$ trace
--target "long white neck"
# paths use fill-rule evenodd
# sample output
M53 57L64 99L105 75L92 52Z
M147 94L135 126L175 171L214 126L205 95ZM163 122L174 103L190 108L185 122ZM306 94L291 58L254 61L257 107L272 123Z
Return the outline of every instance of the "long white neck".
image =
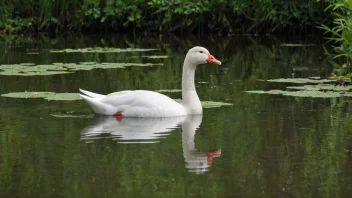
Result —
M206 171L209 166L207 162L208 157L207 157L205 153L202 152L198 152L195 147L195 143L194 139L195 137L196 131L199 127L202 121L202 115L190 115L192 116L187 116L186 120L182 123L182 141L183 155L185 160L185 164L186 168L193 172L202 173Z
M195 70L197 66L198 65L194 65L188 61L187 62L187 57L184 62L183 68L182 81L182 103L184 107L185 107L188 114L202 114L202 107L198 96L195 87L194 78L195 74Z

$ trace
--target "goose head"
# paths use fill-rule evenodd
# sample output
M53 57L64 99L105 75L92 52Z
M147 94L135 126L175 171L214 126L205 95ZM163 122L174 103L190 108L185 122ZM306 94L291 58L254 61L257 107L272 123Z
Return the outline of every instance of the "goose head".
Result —
M208 63L214 64L221 65L221 62L212 56L206 48L197 46L192 48L188 51L188 52L186 56L186 60L193 65L198 66L196 65Z

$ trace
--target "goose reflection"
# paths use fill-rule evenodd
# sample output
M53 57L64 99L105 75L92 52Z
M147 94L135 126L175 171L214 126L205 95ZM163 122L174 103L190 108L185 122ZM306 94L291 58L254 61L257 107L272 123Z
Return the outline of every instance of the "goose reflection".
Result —
M202 115L192 115L179 117L157 118L128 118L118 119L112 116L108 116L96 115L94 118L94 124L88 127L83 130L81 139L87 141L104 138L112 138L120 143L154 143L159 142L159 139L164 138L177 128L182 127L182 145L186 168L191 172L202 173L206 172L211 165L214 157L219 157L221 154L221 149L205 153L196 151L194 139L196 132L202 121Z
M199 127L202 121L202 115L194 115L192 116L188 116L182 124L182 141L183 155L185 159L185 165L187 169L191 172L194 172L198 174L206 172L211 165L212 163L213 157L219 157L221 154L221 149L215 151L203 153L204 152L198 152L195 147L195 143L194 140L196 132L196 131Z
M104 138L112 138L120 143L155 143L160 141L154 141L159 139L164 138L168 135L174 130L184 121L186 117L154 118L116 118L113 116L95 115L94 120L94 124L84 129L82 135L82 140L91 140Z

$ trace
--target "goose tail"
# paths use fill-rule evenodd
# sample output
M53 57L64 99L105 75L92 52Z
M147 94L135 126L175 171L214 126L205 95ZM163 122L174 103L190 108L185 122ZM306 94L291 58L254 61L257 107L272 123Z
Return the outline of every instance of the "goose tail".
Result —
M84 90L83 89L79 89L80 92L92 98L100 98L101 99L105 97L105 95L95 93Z
M100 102L102 99L106 97L106 96L99 94L98 94L91 92L80 89L79 89L82 94L79 94L82 99L87 102L89 106L93 109L94 112L98 114L102 114L106 115L107 111L106 105L105 104Z

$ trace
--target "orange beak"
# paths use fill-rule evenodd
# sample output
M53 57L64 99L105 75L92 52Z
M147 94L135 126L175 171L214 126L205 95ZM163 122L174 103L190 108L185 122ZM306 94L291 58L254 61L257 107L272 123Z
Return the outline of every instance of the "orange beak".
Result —
M209 53L208 55L208 59L206 61L209 63L214 64L221 65L221 62L215 58Z

